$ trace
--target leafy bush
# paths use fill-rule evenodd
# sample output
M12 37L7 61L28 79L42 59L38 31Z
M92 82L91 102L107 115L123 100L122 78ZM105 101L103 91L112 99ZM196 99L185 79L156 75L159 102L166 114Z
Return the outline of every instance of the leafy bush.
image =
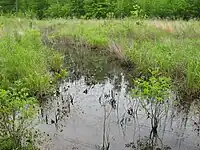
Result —
M27 148L25 149L35 149L34 140L32 136L33 135L33 131L31 126L33 126L32 122L37 111L36 110L37 106L36 105L36 99L32 97L30 97L28 93L29 93L28 89L24 88L22 88L23 84L19 81L14 83L16 84L11 88L11 87L7 90L0 89L0 142L0 149L3 150L8 150L13 149L15 150Z
M23 81L24 86L30 89L33 94L37 92L44 93L49 92L52 87L51 80L52 82L53 78L49 71L52 70L58 71L61 69L63 60L60 55L56 52L52 50L47 49L43 44L42 45L40 32L36 30L28 30L21 33L16 32L15 34L6 36L1 39L0 48L0 81L1 79L0 87L6 89L10 86L16 81L19 80Z
M99 3L101 2L98 3L92 0L85 0L84 6L85 12L85 17L88 18L98 18L98 19L102 18L106 18L107 14L111 11L111 4L107 2L103 2Z
M150 133L150 138L154 139L154 138L158 137L157 133L157 129L160 122L163 116L164 116L168 113L169 103L169 99L170 82L170 78L165 77L160 74L158 69L153 71L150 71L150 76L148 79L142 78L135 79L134 82L135 87L134 88L132 91L133 97L134 97L138 98L141 105L144 109L148 118L151 120L151 125L152 129Z
M63 5L58 3L53 5L51 5L47 10L46 9L44 13L46 18L55 18L59 17L64 18L68 16L69 16L70 12L70 6L67 4Z
M200 16L199 14L200 10L200 9L195 6L199 6L200 2L197 0L160 0L156 1L152 0L136 0L136 1L141 7L144 12L150 17L168 18L173 19L184 18L182 19L199 18Z
M144 11L142 12L150 17L155 17L175 19L180 18L186 19L195 18L200 18L200 7L199 9L200 1L198 0L156 0L158 1L152 0L53 0L49 1L45 0L20 0L16 6L15 0L10 0L8 1L4 0L0 2L1 9L4 13L15 12L20 12L18 11L24 12L28 11L28 16L33 16L34 13L40 19L47 17L59 17L66 18L71 17L82 18L80 17L87 18L106 18L108 15L113 13L113 16L117 18L129 17L135 10L135 5L140 6L140 9Z
M151 77L150 75L149 79L139 78L135 80L134 81L135 88L133 90L134 96L145 100L146 99L152 102L153 103L163 103L166 98L168 98L169 94L170 84L170 79L166 77L160 75L158 71L159 70L154 70L156 71L151 71Z

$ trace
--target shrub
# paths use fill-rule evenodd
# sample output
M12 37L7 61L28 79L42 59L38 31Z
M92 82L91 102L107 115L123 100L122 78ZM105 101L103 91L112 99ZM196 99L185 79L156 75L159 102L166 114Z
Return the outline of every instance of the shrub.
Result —
M166 18L175 19L181 18L183 19L198 18L200 17L199 14L200 10L195 6L199 6L199 1L197 0L160 0L156 1L152 0L136 0L136 1L141 7L144 12L150 17Z
M8 90L0 89L0 119L1 117L0 124L0 149L3 150L8 150L12 149L16 150L21 149L36 149L34 143L32 126L33 126L33 122L32 122L37 111L36 99L32 97L30 97L28 89L21 87L23 86L20 81L16 82L15 82L14 86L9 88Z
M146 79L144 78L139 78L134 80L134 84L135 86L133 90L132 89L133 97L134 97L138 98L141 105L144 109L148 118L151 120L151 123L152 129L149 137L153 139L158 136L157 133L157 129L162 117L166 115L168 112L169 105L169 101L170 83L170 78L163 76L159 73L159 70L153 70L155 71L150 71L150 77Z
M88 18L98 18L98 19L102 18L106 18L108 13L111 12L111 4L107 2L98 2L98 3L92 0L85 0L84 6L85 12L85 17Z
M33 94L37 92L45 93L50 91L52 87L51 83L52 77L49 71L54 70L58 71L60 68L63 60L58 60L60 59L59 54L46 48L41 41L41 37L40 33L36 30L28 30L20 35L18 33L6 36L1 39L0 48L0 81L1 79L0 87L6 89L10 86L16 81L19 80L23 81L24 86L30 89Z
M70 11L70 6L67 4L61 5L63 4L56 3L58 4L51 5L47 10L46 9L44 13L46 18L55 18L59 17L63 18L67 18L68 15L69 17Z
M131 12L135 11L135 6L136 4L141 7L141 10L150 17L168 18L172 19L176 19L183 18L181 19L200 18L200 10L199 6L200 2L199 0L144 0L53 0L49 1L45 0L20 0L16 6L16 0L10 0L8 1L4 0L0 1L1 11L4 13L28 12L26 16L30 16L32 17L35 13L38 19L53 17L62 17L66 18L70 17L83 18L106 18L110 14L114 14L113 16L117 18L122 18L131 16Z

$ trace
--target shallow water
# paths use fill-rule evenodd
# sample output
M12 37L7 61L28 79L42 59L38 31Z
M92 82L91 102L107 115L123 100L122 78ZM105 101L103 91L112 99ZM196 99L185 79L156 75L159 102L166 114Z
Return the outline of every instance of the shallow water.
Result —
M183 104L178 103L177 96L172 93L169 100L162 107L169 106L168 110L161 113L161 119L157 128L157 136L153 139L149 137L152 130L151 119L141 105L140 101L129 95L130 91L131 83L135 74L133 68L128 68L128 72L120 63L118 59L114 59L107 51L92 50L87 47L78 47L81 45L76 45L75 48L69 46L69 42L59 39L54 47L65 52L65 60L66 66L70 72L69 78L61 82L55 95L43 103L40 116L43 123L39 124L38 128L47 135L49 140L42 145L42 150L100 150L104 145L104 150L108 149L111 150L170 150L200 150L200 101L196 100L185 104L186 99ZM153 143L153 147L149 143Z
M47 144L46 142L42 149L59 150L77 149L84 150L97 150L102 148L103 142L105 145L109 143L109 150L144 149L154 149L151 147L147 148L146 144L151 131L151 122L138 100L130 97L127 91L127 82L122 74L120 76L116 75L113 79L106 78L103 83L99 83L94 85L87 85L87 77L82 76L80 79L70 81L70 79L62 82L56 95L43 104L43 113L42 117L45 122L39 126L40 130L48 134L51 139ZM154 148L161 149L186 150L200 150L200 144L199 128L200 124L200 115L195 113L196 105L191 104L190 108L182 109L181 107L177 107L170 105L169 111L163 115L162 119L158 127L158 135L160 140L157 140L157 146ZM137 107L137 116L135 112ZM115 88L117 84L119 88ZM174 96L170 98L173 100Z

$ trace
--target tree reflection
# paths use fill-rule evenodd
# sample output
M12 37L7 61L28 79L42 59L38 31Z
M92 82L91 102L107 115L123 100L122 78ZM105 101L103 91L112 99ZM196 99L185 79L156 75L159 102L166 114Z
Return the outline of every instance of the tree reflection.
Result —
M159 138L157 129L162 118L168 114L169 107L170 83L170 79L160 75L158 71L158 70L151 72L151 76L148 78L150 79L142 78L137 79L133 82L135 83L135 87L132 91L134 97L136 97L146 114L148 119L150 119L151 129L149 137L146 143L149 146L145 148L150 148L154 149L156 146L160 146L163 150L163 144L161 139Z

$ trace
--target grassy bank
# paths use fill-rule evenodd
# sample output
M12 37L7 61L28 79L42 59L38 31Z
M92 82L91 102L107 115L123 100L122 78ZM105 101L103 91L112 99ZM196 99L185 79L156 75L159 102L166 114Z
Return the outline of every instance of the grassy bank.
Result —
M174 82L180 90L183 90L189 94L196 92L200 89L200 55L199 48L200 27L199 29L200 22L196 21L191 21L187 22L183 21L151 20L134 20L127 19L123 20L56 20L50 21L55 23L56 32L54 32L49 38L62 37L69 37L73 39L79 40L94 46L99 46L107 48L112 47L113 43L117 44L118 46L117 52L125 54L131 61L135 63L138 69L144 73L150 68L154 68L159 67L162 72L174 79ZM42 23L47 23L47 21Z
M1 25L0 32L0 82L0 116L1 120L0 127L0 150L21 149L36 149L35 144L35 138L33 139L31 138L35 135L32 132L33 126L32 122L38 109L38 101L42 95L50 94L54 89L57 79L58 75L60 75L60 70L62 70L62 55L55 51L47 48L42 42L42 36L40 32L39 28L33 29L26 20L21 21L17 19L7 19L2 17L0 20Z
M6 22L10 29L17 29L24 30L30 27L30 23L33 28L49 28L49 27L55 31L46 33L50 39L61 38L59 39L66 38L74 42L78 41L84 45L87 44L96 48L100 47L106 49L113 50L121 56L125 55L129 59L136 64L138 70L144 73L150 68L159 67L162 72L166 73L166 75L172 77L178 88L187 92L190 93L198 92L200 85L200 71L199 58L200 28L199 29L200 22L191 20L187 22L185 21L151 20L133 20L129 19L117 20L68 20L58 19L42 21L14 18L6 19L2 16L1 22Z
M0 87L4 89L8 89L16 81L21 81L25 87L29 88L32 94L39 92L45 93L48 92L55 80L53 75L55 71L60 71L62 64L62 55L55 51L46 47L42 41L42 34L38 27L32 28L29 24L31 23L27 20L14 20L6 19L1 22L2 25L1 30L0 57L0 67L1 65L0 74L0 78L1 80Z

